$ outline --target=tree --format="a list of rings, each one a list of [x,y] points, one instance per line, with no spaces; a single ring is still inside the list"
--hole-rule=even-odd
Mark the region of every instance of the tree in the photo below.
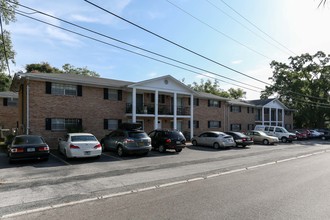
[[[5,73],[5,72],[8,68],[9,61],[15,64],[14,55],[15,57],[15,52],[13,49],[11,40],[9,32],[3,29],[3,23],[7,25],[11,22],[15,22],[16,21],[15,14],[15,10],[14,10],[17,6],[18,1],[16,0],[12,0],[13,4],[8,3],[6,0],[0,0],[0,26],[1,30],[0,43],[0,73]]]
[[[9,90],[11,84],[12,78],[10,76],[3,73],[0,73],[0,92],[5,91],[9,91]]]
[[[224,91],[224,90],[220,88],[219,82],[216,80],[213,82],[210,80],[209,79],[204,82],[204,81],[202,78],[200,84],[196,83],[198,82],[193,82],[193,84],[188,84],[187,86],[196,91],[201,92],[211,93],[212,94],[227,98],[232,98],[236,99],[244,97],[247,94],[241,89],[237,89],[231,88],[227,91]]]
[[[293,57],[289,57],[290,62],[288,64],[274,61],[271,62],[271,67],[273,70],[273,76],[268,79],[273,80],[273,85],[269,86],[263,91],[261,97],[266,98],[272,95],[277,95],[282,102],[291,108],[296,110],[294,120],[295,127],[325,127],[325,123],[330,117],[330,64],[330,56],[320,51],[313,55],[307,53],[300,56]]]
[[[27,72],[33,72],[52,73],[56,73],[71,74],[75,74],[88,76],[99,77],[100,75],[94,71],[88,70],[87,67],[79,68],[74,67],[74,66],[69,64],[65,64],[62,66],[62,70],[55,67],[52,67],[49,63],[45,62],[40,62],[42,63],[32,64],[27,64],[25,68]]]

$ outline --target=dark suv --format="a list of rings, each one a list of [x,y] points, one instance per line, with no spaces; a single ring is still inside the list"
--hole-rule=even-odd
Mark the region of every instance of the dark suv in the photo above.
[[[182,133],[180,131],[172,130],[155,130],[151,132],[150,131],[149,136],[151,139],[152,146],[154,149],[158,149],[159,152],[165,152],[167,148],[168,149],[173,149],[177,152],[181,152],[182,150],[186,145],[186,140]]]
[[[126,124],[128,125],[123,125],[118,129],[113,131],[109,134],[102,138],[100,142],[104,151],[109,150],[116,151],[119,156],[122,156],[126,154],[132,154],[134,153],[146,155],[148,154],[152,147],[150,137],[142,130],[137,129],[139,128],[132,127],[132,124]]]

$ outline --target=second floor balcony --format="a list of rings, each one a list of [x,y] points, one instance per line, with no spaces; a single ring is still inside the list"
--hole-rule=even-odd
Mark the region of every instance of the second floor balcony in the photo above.
[[[145,105],[139,106],[137,105],[136,109],[136,113],[139,114],[144,114],[155,115],[155,108],[154,104],[148,104],[150,105]],[[159,105],[158,108],[158,115],[174,115],[174,107],[171,105]],[[178,106],[177,109],[177,115],[190,115],[190,107],[180,106]],[[128,114],[132,114],[132,103],[127,103],[126,106],[126,113]]]

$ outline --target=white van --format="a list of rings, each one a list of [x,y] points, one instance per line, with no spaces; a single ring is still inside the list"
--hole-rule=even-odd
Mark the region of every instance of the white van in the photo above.
[[[291,142],[290,143],[295,140],[297,140],[297,139],[296,135],[287,131],[284,127],[278,126],[259,125],[258,125],[256,125],[255,130],[263,131],[267,134],[271,136],[274,136],[279,138],[283,143],[287,142]]]

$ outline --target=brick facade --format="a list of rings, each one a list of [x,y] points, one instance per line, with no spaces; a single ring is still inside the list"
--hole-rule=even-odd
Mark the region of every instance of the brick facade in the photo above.
[[[17,128],[18,120],[19,122],[18,115],[18,109],[17,105],[18,97],[17,93],[5,92],[0,92],[0,128],[4,128],[9,129]]]

